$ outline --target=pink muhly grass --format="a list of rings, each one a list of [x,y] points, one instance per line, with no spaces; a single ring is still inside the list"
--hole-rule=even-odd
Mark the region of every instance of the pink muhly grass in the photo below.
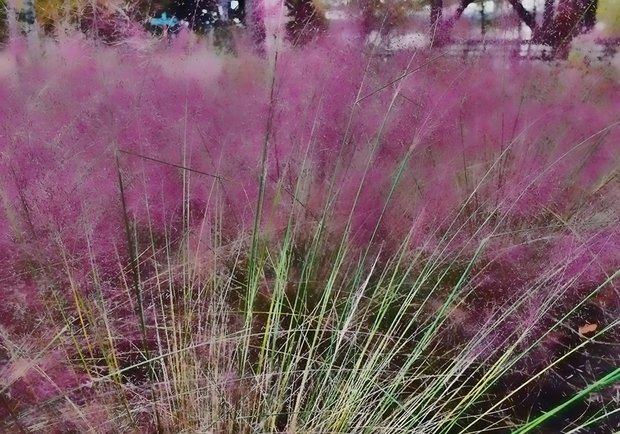
[[[147,342],[156,350],[168,349],[155,330],[171,319],[175,307],[174,292],[190,285],[174,272],[195,262],[199,278],[219,273],[233,281],[242,270],[217,270],[233,260],[236,246],[248,245],[257,206],[262,146],[267,143],[265,206],[260,224],[261,243],[278,247],[294,209],[296,236],[308,241],[328,204],[325,242],[334,252],[344,236],[354,263],[371,243],[389,257],[408,239],[409,249],[438,264],[460,264],[470,259],[483,240],[488,244],[450,315],[450,325],[469,340],[500,317],[484,344],[472,350],[475,357],[492,359],[491,351],[514,342],[517,332],[537,320],[523,346],[537,339],[549,323],[537,316],[542,305],[561,292],[576,303],[620,267],[618,253],[617,202],[603,199],[617,194],[617,180],[610,175],[620,161],[615,109],[620,101],[620,85],[603,77],[584,76],[568,66],[517,64],[507,67],[487,58],[465,65],[453,59],[418,53],[412,59],[397,55],[386,63],[357,53],[360,45],[326,37],[299,51],[283,50],[273,71],[267,61],[247,53],[240,58],[221,59],[198,45],[198,61],[183,51],[193,46],[156,47],[146,52],[105,48],[75,39],[48,46],[42,59],[18,52],[14,77],[0,77],[0,246],[0,278],[13,288],[2,295],[2,306],[16,307],[0,323],[17,336],[27,335],[27,329],[7,320],[27,319],[23,309],[50,313],[40,321],[61,321],[59,311],[87,316],[111,308],[116,316],[107,324],[79,324],[66,346],[68,353],[83,345],[104,353],[108,330],[120,355]],[[146,305],[148,334],[139,329],[128,263],[129,249],[137,250],[141,293]],[[60,386],[78,387],[60,363],[47,372]],[[55,393],[35,374],[25,377],[45,400]],[[545,338],[541,354],[556,355],[551,338]],[[518,301],[519,305],[503,318],[502,308]],[[443,282],[437,297],[456,283]],[[602,99],[589,99],[593,88]],[[271,100],[271,73],[276,75]],[[160,287],[171,289],[165,300]],[[128,356],[124,366],[136,362]]]

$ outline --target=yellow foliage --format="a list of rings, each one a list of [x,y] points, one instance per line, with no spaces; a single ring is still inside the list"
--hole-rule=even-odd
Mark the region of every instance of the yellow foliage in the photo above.
[[[599,0],[597,12],[597,21],[605,25],[605,32],[611,36],[620,36],[620,0]]]
[[[78,21],[86,9],[90,8],[92,10],[93,7],[98,10],[104,12],[108,11],[111,12],[123,3],[121,0],[35,0],[35,6],[37,21],[44,29],[51,29],[60,23],[66,21],[73,22]],[[16,9],[20,9],[24,0],[15,0],[15,5]]]
[[[85,2],[84,0],[36,0],[36,12],[37,20],[42,27],[48,28],[64,20],[69,18],[82,7]]]

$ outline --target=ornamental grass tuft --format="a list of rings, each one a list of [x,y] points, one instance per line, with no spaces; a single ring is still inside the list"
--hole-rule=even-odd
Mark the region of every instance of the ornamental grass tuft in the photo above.
[[[354,40],[328,32],[297,50],[285,47],[266,59],[238,45],[238,55],[220,55],[192,38],[108,47],[75,35],[44,42],[39,50],[12,44],[0,55],[0,432],[15,433],[277,433],[607,433],[619,430],[620,206],[620,87],[617,70],[484,57],[465,62],[440,51],[401,52],[385,60]]]

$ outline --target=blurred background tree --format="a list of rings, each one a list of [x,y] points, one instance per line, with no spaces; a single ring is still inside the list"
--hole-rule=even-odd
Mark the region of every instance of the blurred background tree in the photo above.
[[[448,41],[451,27],[472,0],[283,0],[289,20],[285,23],[287,38],[293,45],[300,45],[308,42],[328,27],[327,10],[344,6],[352,20],[360,16],[363,33],[367,35],[375,31],[387,36],[395,31],[429,32],[432,43]],[[206,10],[217,13],[218,4],[226,7],[225,0],[135,0],[36,0],[37,24],[48,33],[54,33],[61,25],[70,25],[108,42],[120,39],[148,22],[148,18],[164,11],[181,19],[186,19],[175,12],[184,5],[201,11]],[[520,0],[501,0],[510,3],[521,21],[531,27],[536,41],[558,47],[579,33],[591,30],[598,21],[607,36],[620,36],[620,0],[547,0],[538,11],[537,18],[524,8]],[[247,27],[257,45],[262,44],[265,38],[261,12],[262,0],[235,0],[235,4],[241,14],[234,24]],[[10,0],[0,0],[0,41],[8,35],[6,10]],[[25,0],[14,0],[18,10]],[[213,8],[203,6],[204,2],[213,3]],[[494,3],[499,7],[500,1]]]

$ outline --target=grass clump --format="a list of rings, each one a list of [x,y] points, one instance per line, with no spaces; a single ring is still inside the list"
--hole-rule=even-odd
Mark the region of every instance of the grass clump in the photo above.
[[[363,53],[355,41],[344,42],[327,35],[299,50],[282,50],[271,62],[242,50],[238,57],[220,57],[200,44],[177,39],[171,46],[150,45],[149,49],[104,48],[76,38],[45,46],[42,58],[16,48],[2,54],[8,72],[0,77],[1,160],[0,277],[3,283],[0,346],[0,428],[9,432],[287,432],[406,433],[533,432],[613,432],[620,422],[617,410],[620,210],[618,206],[619,122],[615,112],[620,90],[612,71],[584,71],[561,65],[526,63],[506,65],[493,58],[465,64],[437,52],[402,53],[385,61]]]

